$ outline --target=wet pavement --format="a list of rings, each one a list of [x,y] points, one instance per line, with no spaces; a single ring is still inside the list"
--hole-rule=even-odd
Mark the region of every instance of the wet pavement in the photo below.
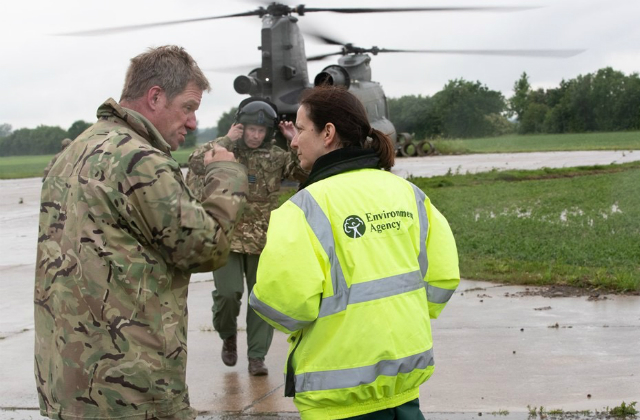
[[[442,420],[482,419],[488,417],[508,420],[528,418],[530,408],[543,406],[546,410],[583,411],[601,411],[640,399],[640,296],[560,297],[549,298],[534,294],[535,289],[464,280],[440,318],[433,321],[436,368],[433,378],[421,387],[421,407],[427,418]],[[40,183],[38,178],[18,180],[0,180],[0,233],[0,292],[3,299],[0,309],[0,371],[5,380],[0,383],[0,419],[40,419],[33,375],[33,313],[32,294]],[[239,361],[235,367],[225,367],[220,360],[221,341],[211,327],[211,273],[193,275],[189,293],[190,310],[188,380],[192,404],[200,413],[199,419],[299,419],[292,401],[283,397],[283,368],[287,347],[285,334],[276,332],[267,362],[270,376],[255,378],[247,374],[244,304],[240,317]],[[428,158],[427,166],[436,167],[438,158]]]
[[[485,172],[493,170],[513,169],[530,170],[544,167],[553,168],[598,165],[620,164],[640,160],[640,150],[632,151],[583,151],[561,152],[510,153],[475,154],[461,155],[397,158],[392,172],[405,178],[409,176],[422,177],[444,175],[448,173],[457,174]]]

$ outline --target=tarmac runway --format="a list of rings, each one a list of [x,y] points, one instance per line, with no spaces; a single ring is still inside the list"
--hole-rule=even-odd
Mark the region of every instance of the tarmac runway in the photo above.
[[[405,178],[409,176],[426,177],[455,173],[459,174],[485,172],[493,170],[516,169],[528,170],[546,167],[555,168],[596,165],[620,164],[640,160],[640,150],[628,151],[584,151],[562,152],[510,153],[475,154],[401,158],[396,158],[396,165],[391,171]]]
[[[640,400],[640,296],[543,297],[535,293],[537,289],[502,285],[478,281],[464,280],[439,320],[433,320],[434,348],[437,368],[432,379],[421,387],[421,407],[428,419],[456,420],[492,417],[505,420],[529,418],[529,408],[544,406],[545,410],[599,411]],[[0,233],[0,291],[3,301],[0,310],[0,370],[4,379],[0,384],[0,419],[40,419],[33,370],[33,279],[39,205],[40,178],[0,181]],[[211,273],[193,275],[189,293],[189,348],[188,381],[193,406],[200,411],[199,419],[294,419],[298,416],[292,401],[283,397],[283,367],[287,348],[286,335],[276,332],[267,362],[270,372],[268,377],[254,378],[247,374],[244,326],[245,303],[240,316],[239,363],[233,368],[225,367],[220,360],[221,341],[211,327]],[[640,160],[640,152],[571,152],[561,154],[473,155],[398,159],[397,174],[420,176],[445,174],[450,168],[461,173],[530,165],[535,159],[542,166],[576,166]]]

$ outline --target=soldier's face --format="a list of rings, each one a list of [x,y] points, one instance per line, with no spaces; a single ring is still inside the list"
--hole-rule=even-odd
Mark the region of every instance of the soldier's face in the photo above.
[[[257,148],[261,145],[265,138],[268,129],[264,126],[251,124],[247,124],[244,128],[244,132],[243,137],[245,144],[250,148]]]
[[[153,123],[164,139],[171,147],[172,150],[177,150],[184,141],[189,130],[194,130],[197,128],[195,111],[199,108],[202,96],[202,91],[195,83],[191,82],[186,86],[184,91],[176,96],[170,101],[167,98],[163,93],[158,96],[158,105]]]
[[[291,147],[296,149],[300,162],[301,169],[310,170],[317,159],[329,151],[325,146],[322,131],[318,132],[315,127],[312,121],[308,118],[307,111],[305,106],[300,106],[297,112],[295,127],[296,127],[296,135],[292,138]]]

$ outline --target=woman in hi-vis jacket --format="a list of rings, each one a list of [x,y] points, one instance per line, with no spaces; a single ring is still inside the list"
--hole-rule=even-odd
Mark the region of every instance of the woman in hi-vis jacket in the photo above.
[[[449,224],[424,193],[413,184],[389,172],[394,162],[394,148],[388,136],[370,126],[365,109],[358,99],[345,89],[337,87],[316,87],[303,93],[296,123],[297,132],[291,144],[297,151],[302,168],[311,171],[307,180],[293,197],[272,213],[266,244],[259,263],[256,285],[250,297],[250,306],[273,327],[290,334],[290,346],[285,369],[285,396],[292,396],[303,420],[355,418],[360,419],[424,419],[418,406],[419,388],[435,370],[430,319],[437,318],[459,284],[457,249]]]

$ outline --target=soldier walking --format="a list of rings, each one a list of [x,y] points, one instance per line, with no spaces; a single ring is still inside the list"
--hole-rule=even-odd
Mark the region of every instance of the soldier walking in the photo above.
[[[259,256],[266,243],[266,234],[271,212],[277,207],[281,183],[283,178],[303,182],[308,173],[300,168],[296,155],[271,143],[277,126],[289,142],[294,137],[295,130],[291,122],[283,122],[279,124],[275,107],[265,101],[250,98],[240,103],[235,122],[224,137],[211,141],[195,150],[190,157],[187,183],[197,197],[201,195],[204,177],[203,154],[217,144],[234,153],[238,161],[248,168],[249,190],[245,212],[239,221],[232,239],[228,263],[213,273],[215,289],[212,293],[213,301],[213,325],[223,342],[221,355],[223,363],[228,366],[234,366],[237,361],[237,318],[240,312],[245,278],[248,294],[254,287]],[[252,309],[248,307],[247,316],[248,371],[253,376],[263,376],[269,373],[264,361],[273,337],[273,328],[258,316]]]

